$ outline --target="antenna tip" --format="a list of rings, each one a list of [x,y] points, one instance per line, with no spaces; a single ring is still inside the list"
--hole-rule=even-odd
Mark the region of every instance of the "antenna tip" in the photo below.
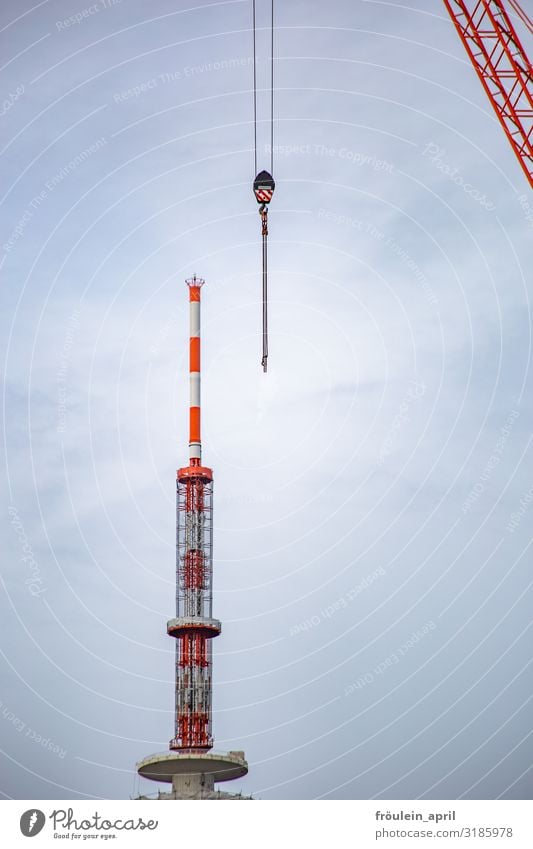
[[[194,273],[192,278],[185,279],[186,284],[191,288],[199,288],[204,285],[205,281],[204,279],[200,278]]]

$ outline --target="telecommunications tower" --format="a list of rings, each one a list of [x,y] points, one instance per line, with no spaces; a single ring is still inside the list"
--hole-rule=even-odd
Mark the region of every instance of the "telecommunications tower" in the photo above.
[[[159,799],[241,799],[246,797],[216,790],[214,783],[242,777],[247,774],[248,768],[243,752],[212,753],[212,639],[221,634],[221,623],[212,617],[213,555],[213,474],[211,469],[202,465],[201,450],[200,353],[200,296],[204,281],[195,276],[186,281],[189,289],[190,323],[189,360],[190,366],[189,465],[177,470],[176,518],[176,616],[167,622],[167,633],[176,640],[175,731],[169,745],[170,752],[147,757],[136,766],[139,776],[172,784],[172,791],[158,794]]]

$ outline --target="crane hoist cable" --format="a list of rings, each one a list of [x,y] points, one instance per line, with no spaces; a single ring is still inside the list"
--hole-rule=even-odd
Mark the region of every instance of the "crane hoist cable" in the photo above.
[[[270,172],[265,170],[258,172],[257,139],[257,59],[256,55],[257,31],[256,0],[252,0],[253,34],[253,102],[254,124],[254,170],[256,174],[253,184],[254,195],[259,205],[259,212],[261,220],[262,250],[262,305],[263,337],[262,357],[261,364],[265,373],[267,369],[268,349],[268,274],[267,249],[268,227],[268,205],[272,199],[275,187],[275,183],[272,176],[273,166],[273,124],[274,96],[274,0],[271,0],[270,9],[270,102]]]

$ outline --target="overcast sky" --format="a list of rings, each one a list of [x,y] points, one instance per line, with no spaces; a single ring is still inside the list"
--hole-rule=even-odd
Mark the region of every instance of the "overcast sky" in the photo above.
[[[187,276],[203,276],[203,458],[215,473],[215,614],[224,628],[214,645],[214,731],[217,750],[244,749],[250,773],[233,787],[262,799],[530,798],[532,794],[531,550],[533,513],[530,304],[533,198],[440,0],[344,0],[277,3],[275,38],[275,195],[270,210],[270,354],[268,375],[261,372],[260,223],[251,189],[254,174],[251,1],[202,3],[174,0],[3,1],[0,10],[2,56],[0,261],[4,376],[3,444],[7,473],[2,505],[1,792],[5,798],[123,798],[158,787],[136,777],[135,762],[167,747],[173,733],[174,647],[165,623],[174,614],[175,468],[187,463]],[[259,92],[258,167],[270,167],[267,97]],[[258,82],[266,87],[268,31],[258,32]],[[257,0],[259,26],[267,25],[267,1]]]

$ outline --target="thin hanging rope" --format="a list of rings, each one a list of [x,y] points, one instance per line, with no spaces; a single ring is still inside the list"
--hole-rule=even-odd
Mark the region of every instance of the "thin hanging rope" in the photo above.
[[[268,226],[268,207],[264,211],[262,231],[263,247],[263,355],[262,359],[263,371],[267,372],[268,348],[268,315],[267,284],[268,280],[267,267],[267,248]],[[271,55],[270,59],[271,71],[270,88],[271,86],[270,99],[270,171],[273,175],[274,128],[274,0],[271,0]]]
[[[263,348],[261,364],[265,373],[267,370],[268,348],[268,325],[267,302],[267,238],[268,234],[267,225],[267,210],[265,209],[262,218],[263,227],[262,228],[262,244],[263,266],[262,273],[263,281]]]
[[[253,93],[254,149],[254,172],[256,175],[258,170],[257,145],[257,29],[256,0],[252,0],[252,18],[253,40]],[[271,0],[271,27],[270,50],[270,170],[273,174],[274,125],[274,0]]]
[[[262,338],[263,345],[261,364],[265,373],[267,371],[268,345],[267,276],[268,269],[267,265],[268,209],[267,202],[263,202],[260,208],[262,231],[262,304],[263,333]],[[256,0],[252,0],[253,38],[253,84],[254,138],[254,167],[256,176],[258,171],[257,141],[257,31]],[[273,128],[274,120],[274,0],[271,0],[270,69],[270,168],[273,172],[274,132]]]
[[[257,174],[257,83],[256,60],[256,5],[255,0],[253,0],[252,6],[253,14],[253,101],[254,123],[254,174]]]
[[[271,78],[270,82],[271,86],[270,119],[270,140],[271,162],[271,174],[273,174],[273,153],[274,147],[273,143],[274,139],[274,133],[273,129],[274,125],[274,0],[271,0]]]

